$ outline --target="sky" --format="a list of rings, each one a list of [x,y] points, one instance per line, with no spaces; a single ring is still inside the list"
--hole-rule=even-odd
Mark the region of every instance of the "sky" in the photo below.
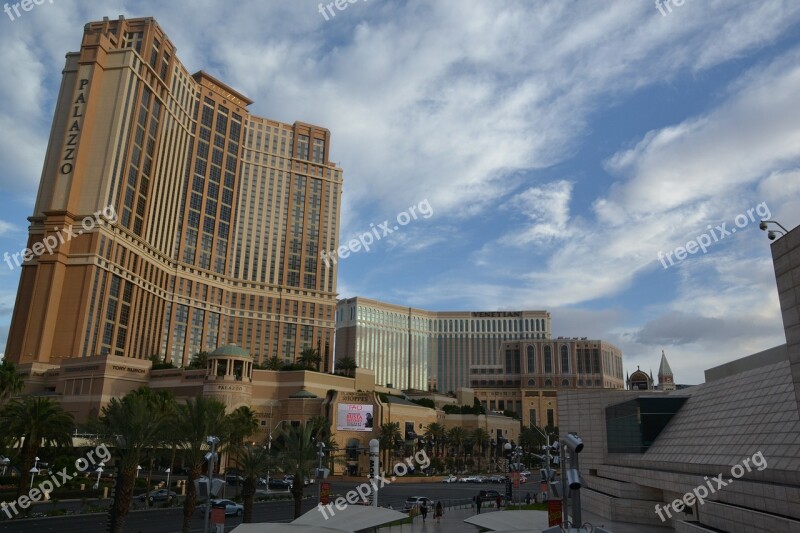
[[[331,130],[331,159],[344,170],[341,244],[373,230],[373,244],[339,259],[338,291],[341,297],[361,296],[431,310],[549,310],[553,336],[603,338],[622,349],[625,371],[658,369],[661,351],[665,351],[678,383],[702,383],[705,369],[785,342],[767,234],[759,230],[759,220],[769,218],[790,229],[800,224],[800,3],[791,0],[735,1],[589,1],[341,0],[328,6],[315,1],[87,1],[45,0],[28,11],[0,13],[0,252],[17,252],[25,247],[66,52],[79,50],[84,23],[103,18],[154,16],[177,48],[178,59],[192,72],[204,70],[250,97],[252,114],[290,123],[302,120]],[[5,344],[19,280],[19,269],[0,262],[0,353]]]

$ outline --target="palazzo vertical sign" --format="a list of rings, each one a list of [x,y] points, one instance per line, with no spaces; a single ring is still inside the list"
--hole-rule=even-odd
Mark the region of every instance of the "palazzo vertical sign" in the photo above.
[[[68,119],[69,127],[66,133],[66,138],[62,155],[59,165],[59,173],[62,175],[68,175],[72,173],[74,169],[75,158],[83,125],[83,120],[87,99],[89,79],[83,78],[79,80],[77,92],[71,104],[70,115]]]

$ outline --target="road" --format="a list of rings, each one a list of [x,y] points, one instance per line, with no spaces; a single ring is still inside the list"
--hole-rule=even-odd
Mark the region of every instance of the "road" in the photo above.
[[[480,489],[494,489],[503,492],[504,484],[494,484],[394,483],[381,488],[379,494],[379,505],[390,504],[394,509],[401,510],[406,498],[410,496],[425,496],[434,500],[458,500],[471,499]],[[47,518],[0,521],[0,533],[27,533],[34,532],[81,533],[105,531],[107,514],[96,514],[94,515],[75,515]],[[173,533],[180,530],[182,522],[182,508],[170,508],[145,511],[132,511],[127,518],[125,531],[132,533],[146,532],[151,533]],[[291,521],[293,517],[294,502],[290,500],[255,503],[253,521],[260,522]],[[344,496],[347,492],[357,487],[355,483],[333,482],[331,488],[332,494]],[[303,513],[316,507],[316,485],[310,485],[305,492],[315,497],[303,501]],[[515,492],[515,498],[524,497],[525,492],[537,490],[537,484],[527,483]],[[197,511],[191,525],[193,532],[203,532],[202,518]],[[241,517],[227,517],[226,532],[241,524]]]

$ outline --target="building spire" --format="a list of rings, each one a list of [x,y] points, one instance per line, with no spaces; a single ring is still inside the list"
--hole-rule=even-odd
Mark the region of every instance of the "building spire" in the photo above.
[[[673,373],[665,355],[664,349],[662,350],[661,359],[658,374],[658,378],[659,388],[662,390],[675,390],[675,386]]]

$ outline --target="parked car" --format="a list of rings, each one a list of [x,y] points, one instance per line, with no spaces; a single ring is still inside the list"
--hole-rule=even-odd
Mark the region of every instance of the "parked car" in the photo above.
[[[475,476],[474,478],[474,482],[477,483],[486,483],[488,482],[486,477],[484,476]]]
[[[276,479],[270,479],[268,483],[268,488],[271,490],[289,490],[292,486],[290,482],[284,480]]]
[[[499,483],[503,482],[503,477],[498,475],[493,475],[495,476],[491,476],[488,478],[488,482],[493,483]]]
[[[262,487],[266,487],[268,484],[268,479],[264,477],[260,477],[256,479],[256,486]]]
[[[426,497],[414,496],[406,498],[405,504],[403,512],[409,513],[413,508],[421,506],[424,501],[431,510],[433,510],[432,506],[433,504],[432,500]]]
[[[226,499],[212,499],[210,502],[212,508],[224,505],[225,507],[225,516],[241,516],[243,513],[243,505]],[[206,504],[202,504],[198,507],[201,513],[205,513]]]
[[[150,503],[157,501],[163,501],[170,500],[178,495],[173,491],[169,491],[166,489],[157,489],[159,490],[154,490],[149,493],[143,493],[136,498],[140,501],[144,501],[147,497],[147,499]]]
[[[294,482],[294,475],[287,475],[283,477],[285,482],[286,481],[290,483],[290,487]],[[302,486],[306,487],[310,485],[309,484],[313,482],[313,481],[308,480],[310,479],[306,477],[304,479],[304,485]]]
[[[454,483],[458,482],[458,478],[456,476],[452,475],[448,475],[441,481],[444,483]]]
[[[519,473],[521,474],[521,475],[526,477],[530,477],[531,476],[531,472],[529,470],[525,470]]]
[[[474,476],[467,476],[460,479],[459,480],[460,483],[474,483],[476,479],[476,477]]]
[[[496,490],[481,490],[478,495],[479,499],[483,502],[488,501],[496,501],[497,498],[503,496]]]

